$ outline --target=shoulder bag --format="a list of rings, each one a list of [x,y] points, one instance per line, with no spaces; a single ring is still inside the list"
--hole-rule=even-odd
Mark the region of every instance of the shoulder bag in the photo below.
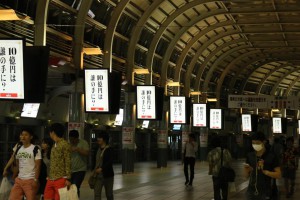
[[[223,147],[221,150],[221,167],[219,171],[218,177],[220,180],[220,181],[225,183],[226,182],[234,182],[235,178],[235,172],[231,167],[223,166]]]

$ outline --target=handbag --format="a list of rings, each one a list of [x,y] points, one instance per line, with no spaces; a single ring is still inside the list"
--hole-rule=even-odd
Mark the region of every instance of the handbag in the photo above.
[[[58,189],[60,200],[79,200],[77,192],[77,188],[75,184],[72,184],[69,189],[66,187]]]
[[[223,149],[221,149],[221,167],[219,171],[218,178],[219,178],[221,182],[234,182],[235,178],[235,172],[231,167],[223,166]]]
[[[12,186],[6,177],[5,176],[2,180],[0,188],[0,199],[3,200],[8,200],[9,198],[10,193]]]

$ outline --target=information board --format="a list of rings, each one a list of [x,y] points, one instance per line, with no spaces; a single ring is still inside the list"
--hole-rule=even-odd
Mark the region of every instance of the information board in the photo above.
[[[137,119],[156,119],[156,99],[155,86],[137,86],[137,91],[136,89],[137,95]]]
[[[210,129],[222,129],[222,110],[220,109],[210,109]]]
[[[245,132],[251,132],[252,130],[251,118],[251,114],[242,114],[242,131]]]
[[[170,96],[170,123],[183,124],[187,123],[186,122],[186,97],[182,96]]]
[[[206,127],[207,125],[207,108],[206,104],[193,104],[193,126],[196,127]]]
[[[273,133],[282,133],[282,123],[281,118],[277,117],[273,117],[272,119],[273,125]]]

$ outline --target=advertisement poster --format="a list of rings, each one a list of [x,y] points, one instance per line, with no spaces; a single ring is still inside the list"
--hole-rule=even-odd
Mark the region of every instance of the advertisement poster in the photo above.
[[[220,109],[210,109],[210,129],[222,129],[222,110]]]
[[[12,40],[1,39],[0,42],[0,99],[24,99],[24,73],[23,52],[23,40],[20,39]]]
[[[252,131],[251,120],[251,114],[242,114],[242,131],[245,132],[250,132]]]
[[[207,125],[207,113],[206,104],[193,104],[193,126],[196,127],[206,127]]]
[[[122,130],[122,144],[134,144],[134,128],[132,127],[123,127]]]
[[[137,86],[137,119],[156,119],[156,113],[155,90],[155,86]]]
[[[85,98],[86,112],[109,112],[109,102],[108,83],[108,78],[109,73],[107,69],[85,69]]]
[[[282,129],[281,118],[274,117],[272,118],[273,126],[273,133],[282,133]]]
[[[167,130],[158,130],[157,140],[158,145],[167,145],[167,144],[168,140],[167,142],[168,137],[167,132],[168,134]]]
[[[186,123],[186,107],[185,109],[186,103],[186,98],[183,96],[170,96],[170,123],[182,124]]]

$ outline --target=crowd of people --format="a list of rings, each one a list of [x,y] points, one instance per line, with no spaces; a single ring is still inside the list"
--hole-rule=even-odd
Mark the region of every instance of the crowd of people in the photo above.
[[[76,185],[78,197],[80,196],[80,187],[84,179],[88,167],[89,145],[85,140],[79,138],[79,132],[76,130],[71,130],[68,135],[70,143],[65,138],[65,128],[63,124],[55,123],[50,126],[49,133],[49,137],[44,138],[40,144],[35,144],[35,135],[33,131],[27,128],[22,129],[20,136],[20,142],[16,144],[13,149],[13,153],[10,159],[7,163],[3,171],[3,177],[7,177],[10,170],[12,173],[12,179],[14,183],[10,193],[9,199],[14,200],[23,200],[24,196],[28,200],[44,199],[47,200],[60,200],[59,189],[67,187],[68,189],[72,184]],[[105,131],[97,136],[97,140],[99,147],[96,157],[96,166],[94,170],[97,176],[96,183],[94,190],[94,194],[95,200],[100,200],[103,186],[106,192],[106,196],[108,200],[113,200],[113,191],[114,173],[112,165],[112,151],[108,144],[109,136]]]

